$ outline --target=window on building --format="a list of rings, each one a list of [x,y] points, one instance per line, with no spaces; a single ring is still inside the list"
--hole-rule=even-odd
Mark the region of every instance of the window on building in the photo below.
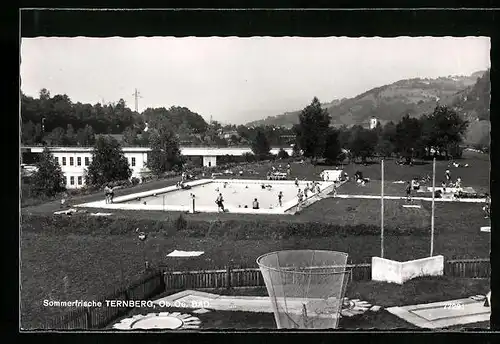
[[[81,157],[77,157],[77,166],[81,166]]]
[[[89,166],[90,163],[89,158],[90,157],[85,157],[85,166]]]
[[[65,166],[66,166],[66,157],[62,157],[62,165]]]
[[[55,157],[55,160],[58,165],[59,163],[59,157]]]
[[[78,176],[77,179],[78,185],[82,185],[82,176]]]
[[[136,159],[137,158],[133,157],[131,159],[131,165],[134,166],[136,165]]]
[[[74,185],[75,179],[74,181],[74,176],[71,176],[70,179],[70,185]]]
[[[72,157],[70,157],[70,166],[73,166],[74,164],[74,158]]]

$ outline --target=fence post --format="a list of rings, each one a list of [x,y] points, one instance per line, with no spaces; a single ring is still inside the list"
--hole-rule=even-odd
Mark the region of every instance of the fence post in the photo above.
[[[231,288],[231,267],[228,265],[226,268],[226,288],[229,289]]]
[[[85,312],[86,317],[86,321],[87,329],[92,329],[92,319],[90,307],[86,307]]]

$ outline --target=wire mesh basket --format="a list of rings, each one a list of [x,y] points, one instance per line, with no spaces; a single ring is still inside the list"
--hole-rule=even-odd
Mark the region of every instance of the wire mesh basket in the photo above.
[[[337,328],[349,273],[346,269],[348,254],[340,252],[317,250],[289,250],[269,253],[261,256],[257,259],[270,299],[278,328],[295,329],[318,329]]]

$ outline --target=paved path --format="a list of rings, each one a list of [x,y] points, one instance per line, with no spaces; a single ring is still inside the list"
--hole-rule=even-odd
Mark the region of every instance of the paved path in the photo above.
[[[152,302],[161,307],[169,306],[179,308],[198,308],[216,310],[273,313],[272,303],[268,296],[227,296],[209,293],[193,290],[186,290],[154,301]],[[331,319],[332,315],[338,313],[340,304],[337,298],[320,299],[306,298],[286,298],[286,307],[288,315],[293,315],[302,316],[305,304],[309,313],[310,312],[318,318],[327,318]],[[341,314],[348,317],[358,314],[361,314],[369,310],[376,312],[382,308],[378,306],[373,307],[368,303],[355,298],[349,301],[349,307],[342,307]],[[283,298],[281,305],[285,305]]]
[[[356,199],[381,199],[381,196],[377,195],[353,195],[337,194],[337,196],[329,195],[328,194],[328,198],[333,198]],[[484,203],[486,199],[465,199],[443,198],[435,198],[435,202],[448,202],[471,203]],[[395,200],[406,200],[406,197],[396,196],[384,196],[384,199]],[[432,197],[411,197],[412,200],[432,201]]]
[[[484,300],[474,300],[470,298],[465,299],[451,300],[449,301],[399,307],[395,307],[387,308],[387,311],[410,323],[422,328],[427,328],[432,329],[449,327],[456,325],[460,325],[490,321],[491,307],[484,307]]]
[[[272,304],[269,297],[251,296],[228,296],[202,292],[191,290],[187,290],[153,301],[156,305],[168,304],[174,307],[179,306],[189,308],[206,308],[215,310],[256,312],[273,313]],[[308,303],[308,307],[314,304],[323,309],[328,304],[330,307],[339,308],[338,299],[333,299],[329,302],[322,299],[313,300],[308,298],[306,302],[303,298],[287,298],[286,301],[288,312],[295,314],[302,314],[304,302]]]
[[[484,300],[475,300],[471,298],[460,299],[434,303],[386,308],[389,312],[412,324],[422,328],[443,328],[453,326],[489,321],[492,308],[484,306]],[[154,301],[152,302],[164,308],[166,304],[172,307],[201,308],[216,310],[256,312],[272,313],[273,311],[269,297],[247,296],[227,296],[192,290],[186,290]],[[292,314],[301,314],[303,302],[303,299],[287,299],[288,312]],[[319,300],[318,304],[324,304],[324,300]],[[308,302],[314,302],[314,300],[309,299]]]

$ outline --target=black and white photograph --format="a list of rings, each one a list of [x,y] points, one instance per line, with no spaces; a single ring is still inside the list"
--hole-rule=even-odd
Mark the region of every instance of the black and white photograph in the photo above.
[[[491,310],[490,265],[491,201],[490,178],[490,38],[485,36],[308,37],[284,36],[221,37],[217,36],[57,37],[20,37],[20,313],[20,330],[104,330],[116,332],[159,330],[182,332],[228,329],[340,330],[375,329],[446,330],[489,329]]]

